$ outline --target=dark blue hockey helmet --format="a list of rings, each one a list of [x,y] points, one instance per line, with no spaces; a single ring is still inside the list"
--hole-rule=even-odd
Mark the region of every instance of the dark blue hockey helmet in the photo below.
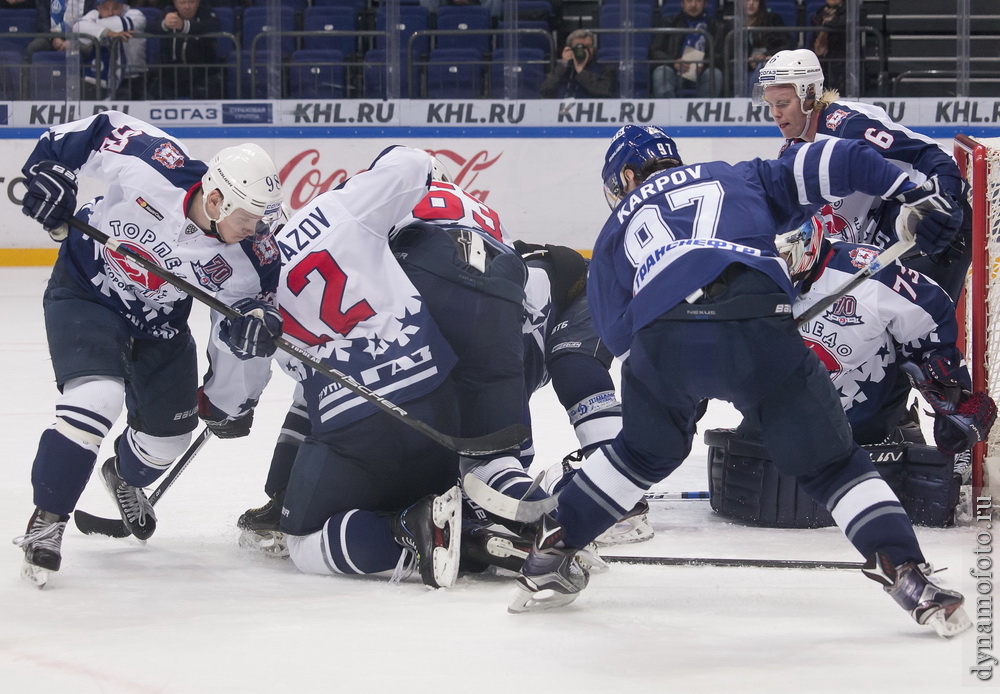
[[[662,159],[667,158],[676,160],[678,164],[682,163],[675,143],[661,128],[654,126],[639,126],[630,124],[621,128],[613,138],[605,156],[605,162],[602,172],[605,193],[609,206],[613,209],[624,196],[625,181],[622,173],[628,166],[638,170],[644,162],[653,159]]]

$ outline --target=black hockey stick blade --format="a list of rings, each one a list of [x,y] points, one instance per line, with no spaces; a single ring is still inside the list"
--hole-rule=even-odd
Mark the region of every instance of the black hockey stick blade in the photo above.
[[[638,556],[608,556],[602,555],[602,559],[609,563],[618,563],[671,566],[703,566],[726,567],[763,568],[818,569],[835,570],[859,570],[865,565],[860,562],[828,561],[816,560],[747,559],[717,558]]]
[[[76,510],[73,515],[76,526],[82,533],[87,535],[98,534],[116,538],[125,538],[132,534],[120,518],[112,519],[95,516],[81,510]],[[211,436],[213,432],[206,426],[149,497],[150,504],[154,506],[167,489],[172,485]]]
[[[294,357],[309,367],[358,395],[388,414],[449,449],[464,455],[479,455],[495,453],[517,447],[529,437],[530,429],[525,425],[517,424],[481,437],[467,438],[452,437],[436,430],[411,415],[405,410],[349,376],[312,357],[309,353],[283,338],[278,336],[274,341],[278,349]],[[164,269],[157,264],[130,249],[84,221],[73,217],[69,222],[70,226],[120,254],[157,277],[173,285],[217,312],[230,318],[239,316],[238,312],[211,294]]]

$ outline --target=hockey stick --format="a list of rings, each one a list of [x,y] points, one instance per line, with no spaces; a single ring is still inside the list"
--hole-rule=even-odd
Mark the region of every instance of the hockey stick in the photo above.
[[[877,257],[856,273],[839,288],[819,300],[795,320],[797,324],[805,323],[816,317],[829,306],[852,290],[862,282],[870,277],[899,258],[913,247],[915,242],[900,240],[880,252]]]
[[[128,537],[132,534],[120,518],[112,519],[95,516],[77,509],[74,513],[74,521],[80,531],[86,535],[97,534],[120,538]],[[164,479],[151,494],[149,498],[150,504],[155,506],[158,500],[174,482],[212,435],[211,430],[206,426],[173,467]]]
[[[647,492],[643,495],[643,499],[648,502],[670,501],[677,500],[708,500],[710,496],[708,491],[666,492],[668,491],[662,491],[658,492]]]
[[[609,563],[622,563],[646,565],[685,566],[699,566],[761,568],[797,568],[801,569],[858,570],[865,565],[861,562],[825,561],[817,560],[744,559],[718,558],[672,557],[614,556],[602,555],[602,559]]]
[[[359,383],[350,376],[315,359],[307,352],[282,337],[276,337],[275,342],[278,349],[294,357],[311,368],[363,398],[383,411],[449,449],[464,455],[472,456],[500,452],[517,446],[528,438],[530,431],[524,424],[516,424],[480,437],[466,438],[450,436],[438,431],[412,416],[401,407],[384,398],[373,390]],[[69,222],[72,227],[127,258],[145,270],[171,284],[221,314],[231,319],[240,315],[228,305],[200,288],[180,278],[151,261],[129,249],[99,230],[74,216]]]

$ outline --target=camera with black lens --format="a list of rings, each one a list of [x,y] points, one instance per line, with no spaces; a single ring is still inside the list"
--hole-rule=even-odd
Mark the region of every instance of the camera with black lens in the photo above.
[[[584,44],[577,44],[572,46],[572,50],[574,57],[575,61],[579,62],[583,62],[587,60],[588,56],[588,47]]]

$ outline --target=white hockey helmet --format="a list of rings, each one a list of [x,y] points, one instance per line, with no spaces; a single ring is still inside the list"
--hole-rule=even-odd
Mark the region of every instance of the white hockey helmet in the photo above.
[[[219,222],[238,208],[260,217],[268,225],[280,216],[283,197],[278,172],[271,158],[260,146],[251,142],[223,149],[216,154],[208,164],[208,169],[202,180],[204,194],[203,199],[207,203],[207,196],[216,188],[223,194],[223,202],[218,219],[212,221]]]
[[[760,68],[758,80],[753,89],[753,101],[757,104],[763,103],[765,87],[780,85],[789,85],[795,87],[802,113],[810,113],[805,104],[807,100],[821,97],[824,89],[824,75],[817,56],[810,50],[804,49],[778,51]]]
[[[432,180],[448,183],[454,183],[454,179],[448,171],[444,164],[439,160],[437,156],[432,156]]]
[[[804,279],[812,268],[819,257],[823,240],[827,233],[833,229],[833,221],[832,209],[828,206],[824,206],[819,212],[796,229],[776,236],[775,242],[779,255],[786,261],[793,282],[798,282]]]

